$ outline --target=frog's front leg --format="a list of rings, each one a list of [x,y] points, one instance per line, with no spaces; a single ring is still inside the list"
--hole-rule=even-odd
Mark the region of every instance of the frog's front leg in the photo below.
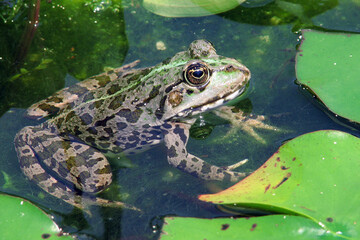
[[[61,137],[54,126],[52,127],[46,124],[37,126],[23,128],[16,136],[14,141],[21,169],[28,178],[36,183],[44,190],[54,196],[61,199],[78,208],[85,208],[89,205],[98,204],[105,206],[124,206],[124,204],[94,197],[91,194],[101,191],[111,183],[112,177],[110,166],[104,155],[97,150],[80,142],[75,142],[67,140]]]
[[[258,134],[254,129],[263,129],[277,131],[280,129],[264,123],[265,117],[261,115],[246,114],[240,110],[233,107],[227,106],[223,106],[213,111],[216,115],[230,122],[231,124],[231,130],[225,136],[229,136],[237,131],[238,128],[242,130],[254,138],[261,143],[265,144],[266,143],[265,139]]]
[[[231,171],[233,169],[237,167],[247,161],[247,160],[240,161],[240,162],[227,167],[221,167],[212,165],[197,157],[187,152],[186,147],[189,135],[189,130],[191,125],[184,123],[168,123],[165,132],[165,144],[167,148],[167,154],[169,163],[174,166],[197,177],[207,180],[220,180],[237,181],[242,178],[248,175],[247,173],[243,173]]]

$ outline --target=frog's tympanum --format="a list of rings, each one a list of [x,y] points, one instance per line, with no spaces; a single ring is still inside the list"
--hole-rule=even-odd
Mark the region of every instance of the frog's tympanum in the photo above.
[[[77,207],[82,207],[82,198],[101,191],[112,182],[112,172],[106,155],[120,153],[131,154],[164,141],[167,151],[167,159],[170,164],[194,176],[207,180],[221,180],[236,181],[245,176],[246,174],[233,171],[235,164],[229,167],[214,166],[187,152],[186,146],[188,141],[189,130],[197,115],[219,106],[243,93],[250,78],[250,71],[236,60],[217,55],[212,44],[204,40],[198,40],[191,43],[187,51],[177,53],[175,56],[153,67],[134,70],[132,64],[124,66],[90,78],[56,93],[52,96],[32,106],[27,112],[30,117],[40,119],[48,116],[48,120],[36,126],[25,127],[15,136],[15,145],[21,168],[25,175],[47,192]],[[103,199],[89,197],[96,203],[107,205],[113,202]]]

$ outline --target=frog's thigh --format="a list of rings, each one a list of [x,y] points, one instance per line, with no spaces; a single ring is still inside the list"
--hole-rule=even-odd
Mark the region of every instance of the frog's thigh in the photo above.
[[[187,152],[186,145],[188,140],[189,132],[190,125],[182,123],[173,123],[171,129],[167,129],[165,136],[165,144],[167,148],[168,159],[169,163],[180,169],[193,175],[200,178],[208,180],[222,180],[237,181],[241,178],[245,177],[247,174],[232,171],[225,167],[220,167],[212,165],[197,157]]]
[[[37,127],[29,127],[22,130],[22,138],[28,141],[26,148],[30,148],[34,152],[39,163],[44,165],[54,174],[56,179],[64,179],[71,183],[84,192],[92,193],[101,191],[111,183],[112,179],[112,175],[109,163],[104,155],[95,149],[82,143],[68,141],[53,133],[45,129],[33,129]],[[26,170],[28,173],[27,175],[31,174],[31,168]],[[21,165],[26,165],[26,163],[22,163]]]

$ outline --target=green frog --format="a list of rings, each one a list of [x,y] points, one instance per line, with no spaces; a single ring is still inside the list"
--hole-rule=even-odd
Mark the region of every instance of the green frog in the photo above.
[[[112,173],[106,155],[120,153],[133,154],[164,141],[167,151],[167,159],[170,164],[194,176],[207,180],[220,180],[237,181],[247,175],[233,170],[243,162],[226,167],[214,166],[188,152],[186,148],[189,136],[189,129],[196,119],[197,115],[220,106],[243,93],[250,79],[250,70],[234,59],[218,55],[213,45],[207,40],[197,40],[191,43],[187,51],[180,52],[171,58],[153,67],[138,69],[133,68],[136,62],[93,77],[61,90],[50,97],[30,107],[27,112],[28,117],[47,120],[36,126],[27,126],[17,133],[14,142],[21,168],[24,174],[48,193],[81,209],[86,195],[90,202],[107,206],[123,204],[92,196],[108,187],[112,181]]]

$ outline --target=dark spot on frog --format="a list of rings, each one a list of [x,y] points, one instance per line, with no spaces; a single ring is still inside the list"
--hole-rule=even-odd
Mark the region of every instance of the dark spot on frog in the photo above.
[[[172,125],[167,123],[165,123],[161,126],[166,129],[171,129],[172,127]]]
[[[81,145],[77,145],[73,147],[75,148],[73,149],[78,150],[82,148],[82,146]]]
[[[84,113],[84,114],[80,116],[80,118],[82,122],[83,125],[90,125],[92,123],[93,117],[88,113]],[[66,116],[66,121],[68,121],[68,118],[72,116],[70,115],[72,115],[76,114],[72,112],[68,114],[67,118]],[[70,114],[72,113],[74,114]]]
[[[104,167],[100,169],[100,168],[95,171],[94,172],[94,173],[99,174],[107,174],[111,173],[111,170],[110,165],[108,165],[104,166]]]
[[[125,143],[125,149],[131,149],[136,147],[137,146],[137,142],[133,142],[135,143]]]
[[[30,150],[28,149],[24,149],[22,152],[24,155],[30,152]]]
[[[98,132],[95,127],[90,127],[86,129],[87,132],[93,135],[97,135]]]
[[[255,222],[252,226],[252,229],[251,227],[250,231],[254,231],[257,226],[257,224]]]
[[[116,123],[117,129],[118,130],[122,130],[126,128],[127,126],[127,124],[123,122],[118,122]]]
[[[113,136],[113,132],[112,128],[108,127],[109,128],[104,128],[104,130],[108,135],[109,133],[110,138],[111,137]]]
[[[194,156],[191,160],[196,163],[197,162],[199,161],[198,158],[195,157]]]
[[[59,103],[63,102],[63,98],[61,98],[57,96],[54,96],[49,98],[49,102]]]
[[[117,92],[121,90],[121,87],[117,84],[113,84],[109,87],[111,88],[108,88],[107,93],[108,95],[112,95]]]
[[[67,201],[65,200],[70,200],[70,197],[66,195],[62,195],[61,194],[60,199]]]
[[[327,220],[325,221],[332,222],[333,222],[333,218],[329,217],[325,219]]]
[[[33,175],[33,180],[36,182],[40,182],[45,181],[49,178],[48,177],[47,173],[40,173],[42,174],[37,174]]]
[[[85,94],[83,98],[82,102],[86,102],[94,99],[94,96],[92,92],[89,92]]]
[[[177,167],[178,169],[182,170],[186,169],[187,163],[187,162],[185,159],[181,161],[180,162]]]
[[[77,178],[76,177],[78,183],[81,184],[81,185],[86,183],[86,180],[90,178],[91,176],[89,172],[87,171],[82,171]]]
[[[194,92],[194,90],[189,89],[185,91],[187,92],[186,93],[189,95],[193,94]]]
[[[102,106],[104,102],[104,100],[102,99],[98,100],[97,100],[94,102],[92,103],[94,104],[96,109],[100,109]]]
[[[280,162],[280,157],[277,157],[276,160],[278,162]]]
[[[95,126],[101,126],[105,127],[107,123],[107,121],[108,121],[114,118],[115,116],[113,115],[111,116],[106,117],[102,120],[97,120],[99,121],[95,122]]]
[[[209,164],[204,164],[201,169],[201,173],[202,173],[206,174],[211,172],[211,167],[210,169],[211,165]]]
[[[159,104],[159,108],[157,108],[155,112],[155,117],[156,115],[157,119],[161,119],[162,115],[163,117],[164,112],[164,108],[167,97],[167,95],[166,95],[162,97]]]
[[[174,146],[171,146],[171,147],[167,149],[167,154],[169,158],[173,158],[178,156],[178,155]]]
[[[290,167],[281,166],[281,170],[286,170],[290,168]]]
[[[52,186],[48,188],[48,190],[51,194],[51,192],[55,192],[59,190],[59,189],[66,190],[66,186],[63,184],[59,182],[55,182],[57,183],[54,183],[51,185]],[[67,186],[71,188],[74,189],[74,186],[72,185]]]
[[[72,94],[78,95],[79,96],[83,94],[88,91],[88,89],[79,85],[75,85],[77,84],[73,85],[72,87],[68,88],[68,92]]]
[[[102,142],[97,145],[101,146],[99,147],[103,149],[108,149],[110,147],[110,143],[106,142]]]
[[[119,96],[115,96],[115,97],[110,103],[108,107],[110,109],[115,110],[121,107],[125,99],[126,95],[117,95]]]
[[[172,131],[176,134],[179,135],[180,138],[183,143],[185,144],[187,140],[187,136],[186,136],[183,128],[182,128],[178,125],[176,125],[175,129]]]
[[[231,226],[228,224],[222,224],[221,229],[222,230],[226,230]]]
[[[101,75],[103,76],[96,76],[94,79],[98,81],[98,83],[100,86],[101,87],[105,86],[105,85],[111,81],[110,77],[106,75]]]
[[[132,135],[133,136],[130,136],[126,139],[131,142],[132,141],[136,141],[137,143],[140,139],[136,136]]]
[[[47,233],[45,233],[41,235],[42,240],[43,239],[47,239],[51,237],[51,235]]]
[[[140,117],[143,111],[142,109],[136,109],[133,111],[132,111],[129,109],[122,109],[116,114],[119,116],[125,118],[127,122],[134,123],[136,123]]]
[[[291,160],[294,161],[296,160],[296,157],[295,157]]]
[[[73,131],[74,135],[81,135],[82,133],[82,131],[80,131],[80,127],[78,126],[74,126]]]
[[[85,142],[91,144],[92,146],[95,142],[95,138],[91,136],[89,136],[85,138]]]
[[[161,87],[161,85],[156,85],[158,86],[154,86],[150,92],[148,97],[147,98],[143,100],[143,104],[147,104],[148,103],[154,98],[159,95],[159,90]]]

